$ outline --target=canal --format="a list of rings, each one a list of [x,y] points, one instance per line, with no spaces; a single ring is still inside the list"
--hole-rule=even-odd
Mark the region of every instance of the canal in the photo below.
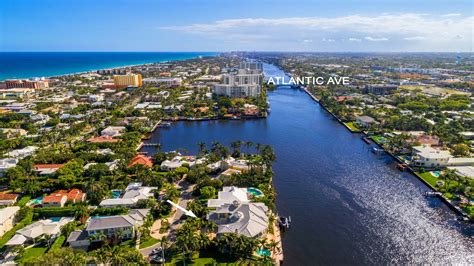
[[[434,263],[474,263],[473,253],[474,247],[473,226],[456,221],[456,215],[437,199],[426,199],[421,193],[429,189],[413,176],[396,170],[394,161],[388,156],[375,155],[369,151],[368,145],[361,140],[359,135],[350,133],[304,92],[286,87],[281,87],[268,94],[272,112],[267,119],[238,121],[176,122],[172,127],[155,131],[150,142],[160,142],[164,151],[184,148],[194,155],[198,149],[197,143],[202,141],[209,145],[215,140],[227,145],[236,140],[241,140],[272,145],[278,158],[274,165],[274,183],[277,194],[277,206],[279,214],[292,216],[292,228],[284,234],[283,241],[285,265],[341,264]],[[283,75],[282,71],[271,65],[265,65],[265,75]],[[142,151],[153,152],[153,148],[145,147]]]

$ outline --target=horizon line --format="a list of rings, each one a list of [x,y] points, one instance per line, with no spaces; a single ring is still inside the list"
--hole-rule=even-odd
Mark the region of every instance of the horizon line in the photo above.
[[[130,51],[126,50],[120,51],[114,51],[92,50],[91,51],[85,50],[67,50],[61,51],[40,50],[36,51],[0,51],[0,53],[74,53],[113,53],[171,53],[474,53],[474,51],[297,51],[281,50],[271,51],[263,50],[261,51],[257,50],[249,51],[245,50],[225,51]]]

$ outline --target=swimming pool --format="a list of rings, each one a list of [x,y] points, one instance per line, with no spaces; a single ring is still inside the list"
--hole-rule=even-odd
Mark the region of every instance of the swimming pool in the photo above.
[[[435,177],[439,178],[441,173],[439,172],[441,171],[432,171],[430,172],[432,176],[433,175]]]
[[[258,251],[257,249],[257,254],[261,256],[271,256],[271,254],[270,250],[266,249],[259,249]]]
[[[262,191],[258,189],[253,187],[249,187],[248,189],[247,187],[247,192],[251,194],[256,197],[260,197],[264,195]]]
[[[120,197],[122,192],[121,190],[112,190],[112,198],[113,198],[115,199]]]
[[[35,205],[42,204],[43,196],[41,196],[37,198],[30,201],[30,205]]]

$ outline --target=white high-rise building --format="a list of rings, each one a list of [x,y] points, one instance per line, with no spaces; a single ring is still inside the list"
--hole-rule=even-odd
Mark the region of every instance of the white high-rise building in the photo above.
[[[261,91],[261,84],[263,80],[263,73],[262,63],[258,62],[249,61],[244,61],[239,64],[239,68],[237,72],[238,73],[226,74],[222,76],[222,83],[214,85],[213,89],[213,93],[217,95],[227,96],[233,98],[254,97],[259,95]]]

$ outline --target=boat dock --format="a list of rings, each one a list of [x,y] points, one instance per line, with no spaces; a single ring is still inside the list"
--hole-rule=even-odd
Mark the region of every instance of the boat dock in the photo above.
[[[142,143],[142,147],[157,147],[161,145],[158,143]]]

